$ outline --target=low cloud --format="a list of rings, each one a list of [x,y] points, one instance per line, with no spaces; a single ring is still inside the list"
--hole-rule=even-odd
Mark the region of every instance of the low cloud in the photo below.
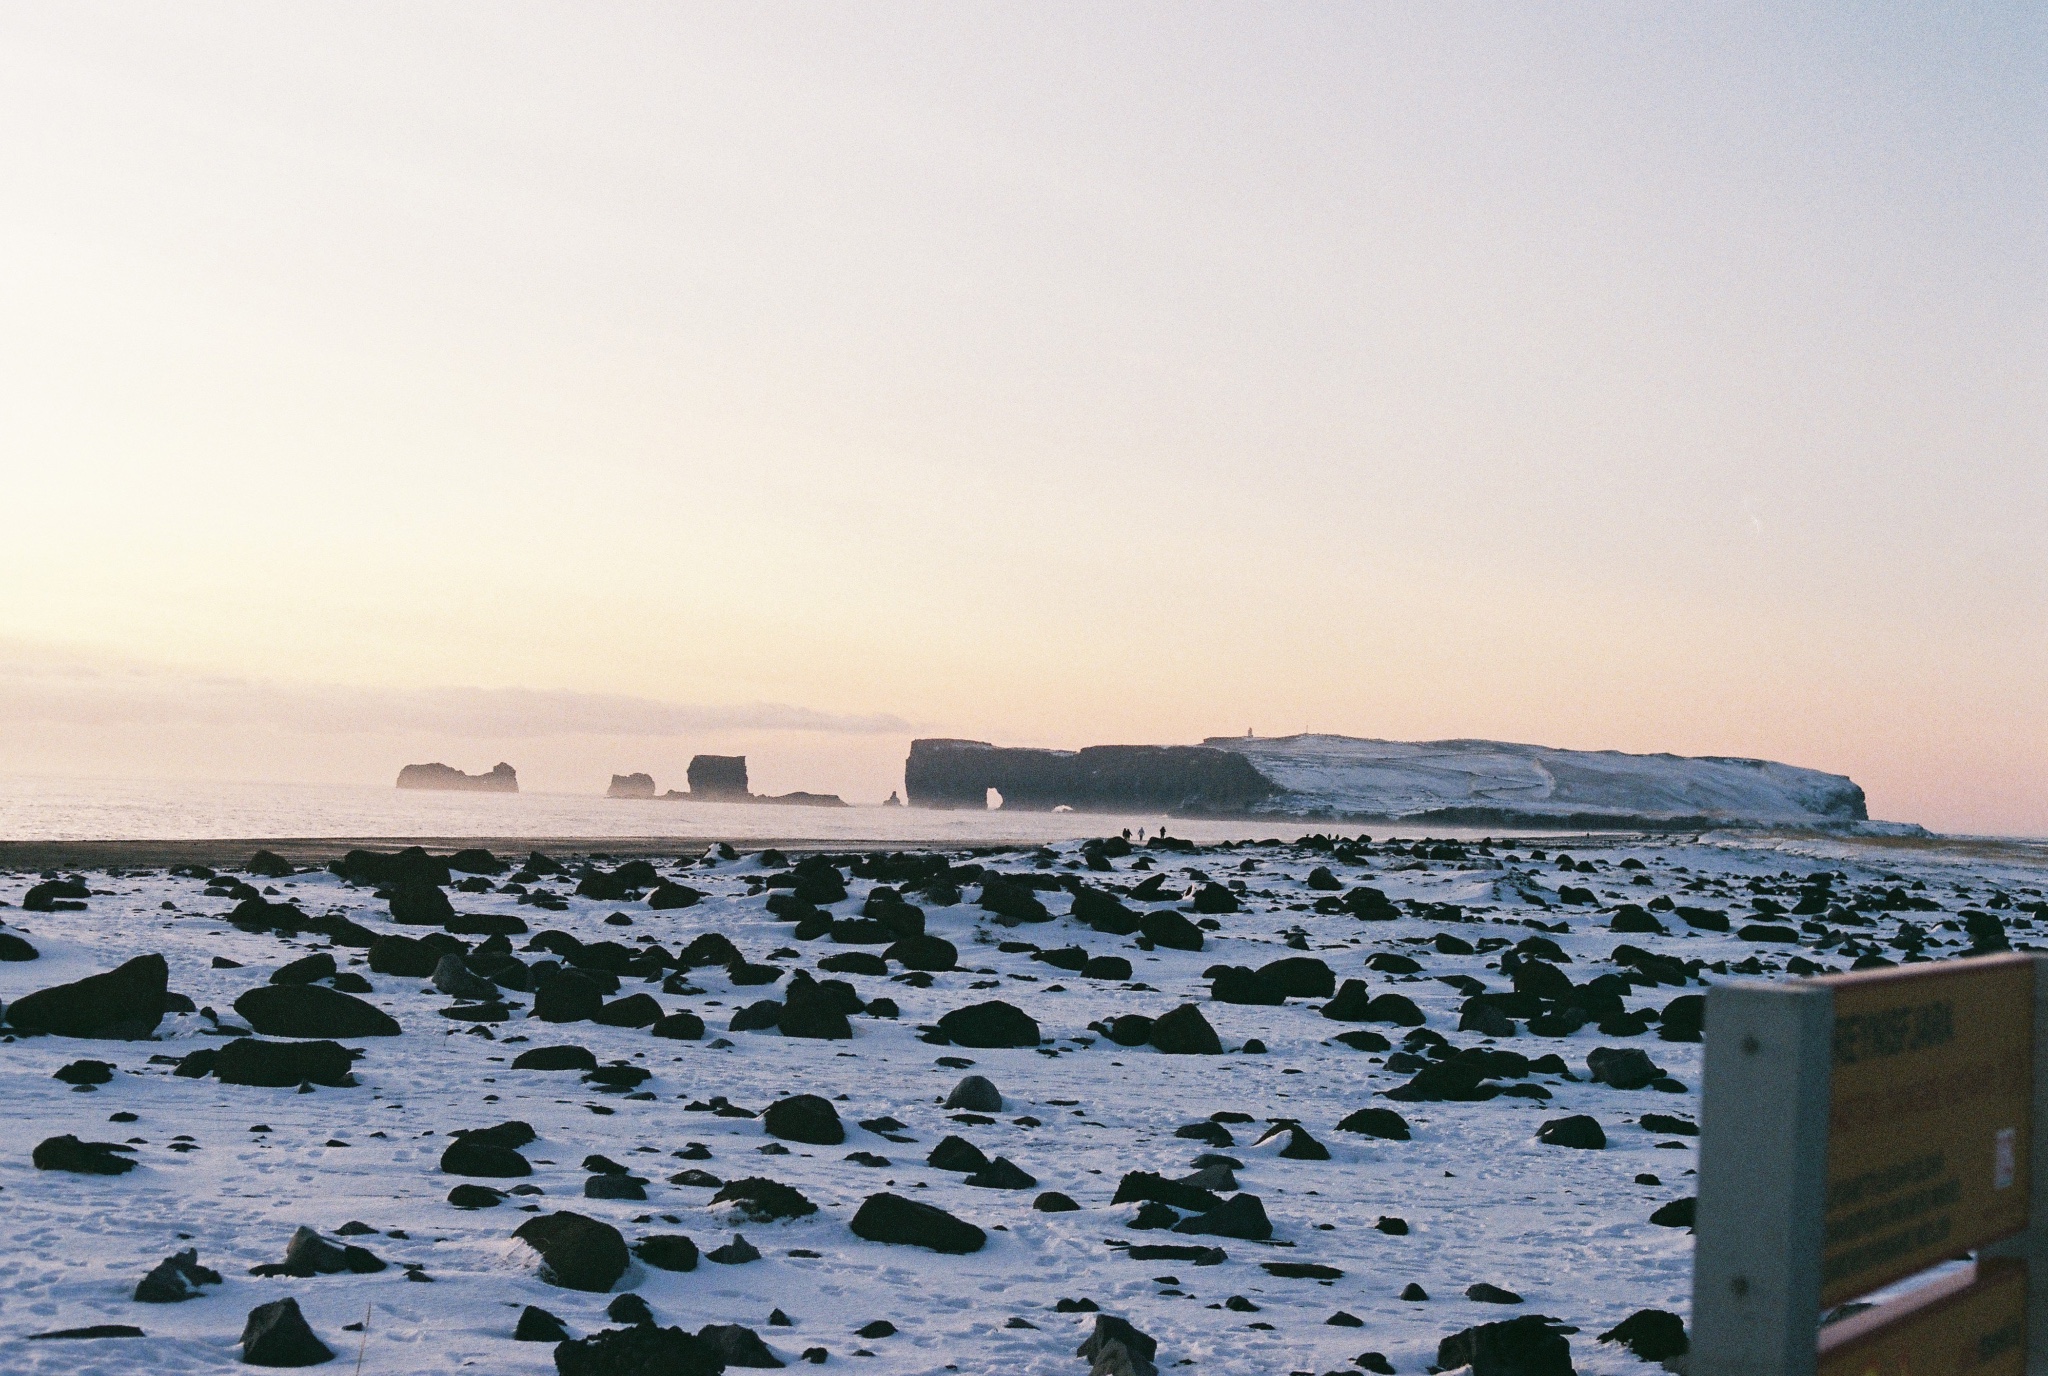
[[[148,663],[20,644],[0,644],[0,725],[29,727],[35,724],[201,726],[337,735],[399,732],[482,738],[596,736],[657,738],[733,730],[791,731],[848,734],[909,733],[910,724],[892,714],[846,714],[776,703],[720,705],[681,703],[628,695],[514,688],[445,687],[394,689],[256,680],[204,674]]]

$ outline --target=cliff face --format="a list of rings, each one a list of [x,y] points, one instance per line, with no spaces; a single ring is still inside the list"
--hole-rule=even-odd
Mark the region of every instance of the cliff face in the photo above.
[[[1278,738],[1212,738],[1204,744],[1242,756],[1279,788],[1257,811],[1296,816],[1407,818],[1477,826],[1509,825],[1518,821],[1584,827],[1609,822],[1684,820],[1690,823],[1848,823],[1868,820],[1864,790],[1844,776],[1758,759],[1570,750],[1483,740],[1398,742],[1323,735]]]
[[[1780,825],[1834,827],[1868,821],[1864,791],[1845,776],[1755,759],[1569,750],[1491,741],[1392,742],[1326,735],[1306,735],[1276,739],[1218,737],[1197,746],[1100,746],[1075,751],[999,748],[982,741],[915,740],[905,770],[906,794],[912,806],[981,809],[993,787],[1011,809],[1161,812],[1184,816],[1259,815],[1340,820],[1395,820],[1486,827],[1544,827]]]
[[[687,769],[690,796],[699,800],[746,801],[750,798],[745,756],[726,757],[699,754],[693,757]]]
[[[997,789],[1006,808],[1046,810],[1061,806],[1087,811],[1140,809],[1190,815],[1241,813],[1280,791],[1242,757],[1224,751],[1194,746],[1100,746],[1071,751],[995,747],[985,742],[928,739],[913,741],[905,772],[906,795],[911,805],[934,808],[985,808],[988,788]]]
[[[401,789],[518,793],[516,771],[509,763],[499,762],[489,773],[470,775],[440,762],[423,764],[409,764],[401,769],[395,785]]]

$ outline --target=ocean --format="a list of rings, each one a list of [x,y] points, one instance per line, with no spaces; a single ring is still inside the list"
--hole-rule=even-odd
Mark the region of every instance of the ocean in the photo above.
[[[40,778],[0,776],[0,841],[191,840],[254,838],[439,838],[472,837],[586,839],[662,838],[733,842],[967,846],[1006,843],[1048,843],[1143,828],[1148,836],[1165,825],[1171,834],[1202,842],[1269,837],[1292,840],[1330,824],[1256,819],[1197,821],[1164,818],[1161,814],[1119,815],[1009,811],[949,811],[877,806],[830,808],[758,804],[624,800],[573,794],[424,792],[360,785]]]

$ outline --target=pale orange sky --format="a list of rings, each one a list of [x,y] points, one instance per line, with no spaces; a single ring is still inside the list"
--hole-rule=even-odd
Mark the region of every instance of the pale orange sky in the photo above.
[[[1960,830],[2048,833],[2048,307],[2048,21],[2031,6],[1780,9],[1040,5],[1028,9],[92,4],[0,7],[0,443],[7,495],[0,582],[0,771],[387,781],[408,758],[517,763],[531,786],[594,792],[615,769],[674,779],[696,749],[746,749],[764,786],[885,795],[913,733],[1056,745],[1312,730],[1761,756],[1851,774],[1880,815]],[[555,717],[506,724],[420,713],[447,689],[530,689]],[[619,699],[721,709],[654,720]]]

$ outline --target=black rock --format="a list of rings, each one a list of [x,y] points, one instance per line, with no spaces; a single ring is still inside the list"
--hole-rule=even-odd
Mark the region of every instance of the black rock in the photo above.
[[[1401,1115],[1393,1110],[1381,1108],[1364,1108],[1353,1112],[1337,1123],[1337,1130],[1366,1135],[1385,1140],[1406,1141],[1411,1139],[1410,1127]]]
[[[1322,1008],[1322,1016],[1333,1021],[1356,1022],[1371,1020],[1370,1006],[1372,1001],[1365,981],[1360,979],[1346,979],[1339,990]]]
[[[507,1196],[503,1192],[489,1187],[465,1183],[454,1186],[447,1195],[447,1202],[453,1207],[470,1210],[499,1206]]]
[[[132,1325],[100,1324],[52,1331],[28,1335],[26,1341],[67,1340],[87,1340],[141,1338],[146,1336],[143,1330]]]
[[[817,1206],[794,1187],[763,1177],[747,1177],[726,1183],[713,1195],[712,1204],[731,1203],[741,1215],[754,1222],[765,1223],[808,1216],[817,1212]]]
[[[386,1263],[364,1248],[355,1245],[337,1246],[326,1241],[310,1228],[301,1226],[295,1229],[287,1244],[283,1261],[251,1268],[251,1273],[264,1276],[288,1276],[303,1278],[331,1274],[372,1274],[386,1270]]]
[[[590,1071],[596,1069],[597,1063],[594,1053],[584,1047],[575,1045],[532,1048],[519,1054],[512,1062],[512,1069],[544,1071]]]
[[[643,1298],[629,1292],[615,1297],[606,1308],[606,1316],[614,1322],[632,1324],[653,1324],[654,1318],[651,1308]]]
[[[965,1254],[979,1251],[987,1240],[984,1231],[934,1206],[914,1201],[889,1193],[879,1193],[866,1198],[849,1225],[854,1233],[865,1240],[881,1243],[919,1246],[944,1254]]]
[[[845,1130],[831,1102],[819,1095],[801,1094],[779,1100],[769,1106],[762,1114],[763,1127],[771,1136],[814,1145],[835,1145],[845,1142]]]
[[[1599,1121],[1588,1115],[1574,1115],[1569,1117],[1544,1122],[1537,1135],[1537,1140],[1545,1144],[1582,1149],[1603,1149],[1606,1145],[1606,1138]]]
[[[510,1146],[497,1144],[479,1136],[459,1137],[446,1147],[440,1159],[439,1169],[444,1173],[478,1178],[519,1178],[531,1175],[531,1166],[521,1154]]]
[[[956,969],[958,959],[957,948],[949,941],[936,935],[926,934],[898,939],[882,953],[884,959],[897,962],[907,969],[940,972]]]
[[[818,968],[832,973],[880,977],[888,974],[888,963],[884,957],[865,951],[849,951],[826,957],[818,962]]]
[[[250,1036],[232,1040],[219,1049],[212,1066],[212,1074],[223,1083],[276,1088],[309,1083],[339,1088],[353,1085],[351,1054],[336,1042],[327,1040],[293,1043],[264,1041]]]
[[[720,1265],[741,1265],[760,1260],[762,1254],[740,1234],[735,1233],[731,1242],[712,1249],[705,1254],[707,1259]]]
[[[1018,1190],[1035,1188],[1038,1181],[1006,1157],[998,1156],[981,1169],[967,1176],[963,1183],[979,1188]]]
[[[279,985],[306,984],[319,980],[332,978],[337,973],[337,966],[332,953],[320,952],[286,963],[270,976],[270,983]]]
[[[1705,999],[1703,995],[1692,994],[1676,997],[1663,1009],[1658,1026],[1658,1035],[1661,1040],[1677,1042],[1698,1042],[1702,1040],[1705,1011]]]
[[[1113,896],[1091,888],[1081,887],[1073,893],[1071,916],[1094,930],[1107,935],[1127,936],[1139,931],[1141,916]]]
[[[112,1063],[96,1060],[80,1060],[68,1063],[52,1074],[54,1079],[73,1085],[98,1085],[110,1082],[116,1068]]]
[[[38,959],[40,953],[31,943],[11,932],[0,931],[0,962],[24,962]]]
[[[1193,894],[1191,905],[1197,913],[1212,915],[1236,913],[1240,906],[1236,896],[1227,886],[1212,881],[1200,885]]]
[[[1153,1026],[1153,1019],[1141,1015],[1129,1014],[1112,1017],[1106,1022],[1091,1025],[1119,1046],[1134,1047],[1148,1044]]]
[[[1324,961],[1316,957],[1296,956],[1276,960],[1259,967],[1257,973],[1281,988],[1287,997],[1315,998],[1331,996],[1336,986],[1334,973]]]
[[[1470,1285],[1465,1292],[1466,1298],[1474,1302],[1513,1305],[1521,1304],[1523,1300],[1519,1294],[1485,1282]]]
[[[699,1257],[698,1249],[694,1241],[685,1235],[651,1235],[633,1244],[633,1254],[649,1265],[671,1272],[688,1272],[696,1269]]]
[[[672,910],[690,907],[701,901],[704,896],[702,892],[686,885],[665,880],[658,883],[648,895],[647,902],[650,908],[656,910]]]
[[[71,1134],[45,1139],[34,1148],[31,1160],[37,1169],[96,1175],[119,1175],[135,1169],[136,1162],[121,1154],[133,1149],[118,1144],[93,1141],[82,1141]]]
[[[927,1164],[938,1170],[968,1173],[986,1169],[989,1163],[988,1158],[973,1144],[955,1135],[947,1135],[928,1155]]]
[[[650,995],[643,993],[635,993],[603,1005],[590,1020],[605,1026],[633,1028],[650,1027],[658,1023],[664,1015],[661,1004]]]
[[[734,1032],[745,1032],[770,1029],[778,1026],[783,1016],[784,1006],[779,1000],[763,999],[737,1010],[729,1021],[728,1030]]]
[[[1040,1039],[1040,1029],[1033,1019],[1015,1006],[1003,1001],[990,1001],[951,1011],[938,1020],[939,1031],[954,1045],[974,1048],[1036,1047]]]
[[[1647,1053],[1638,1048],[1620,1048],[1598,1047],[1588,1054],[1587,1064],[1592,1080],[1624,1091],[1647,1087],[1666,1073],[1652,1061]]]
[[[378,937],[368,949],[368,964],[373,972],[412,978],[424,978],[432,975],[443,955],[453,953],[431,938],[421,939],[395,934]],[[449,938],[458,947],[462,944]]]
[[[448,884],[451,878],[448,861],[429,855],[422,847],[412,846],[392,854],[363,850],[352,850],[327,866],[331,872],[351,883],[398,886],[410,883],[441,886]]]
[[[1285,1003],[1286,992],[1279,984],[1244,966],[1212,967],[1210,996],[1214,1001],[1253,1006],[1278,1006]]]
[[[335,1354],[315,1336],[302,1315],[295,1299],[287,1297],[258,1306],[249,1313],[241,1339],[243,1364],[280,1368],[318,1365],[332,1359]]]
[[[1118,1204],[1137,1201],[1153,1201],[1191,1212],[1202,1213],[1219,1208],[1223,1201],[1218,1195],[1204,1188],[1184,1182],[1169,1180],[1153,1172],[1135,1171],[1124,1174],[1111,1202]]]
[[[1281,1123],[1270,1128],[1266,1134],[1259,1139],[1261,1143],[1275,1136],[1284,1135],[1287,1139],[1278,1155],[1283,1159],[1306,1160],[1329,1160],[1330,1156],[1327,1147],[1314,1138],[1306,1129],[1295,1123]]]
[[[541,1279],[559,1287],[595,1293],[607,1293],[628,1267],[629,1259],[623,1236],[608,1224],[568,1211],[531,1217],[513,1235],[534,1248],[542,1256]]]
[[[1439,1344],[1436,1366],[1443,1371],[1469,1366],[1473,1376],[1574,1376],[1568,1340],[1559,1330],[1559,1321],[1540,1315],[1525,1315],[1506,1321],[1475,1326],[1445,1338]]]
[[[801,985],[792,980],[787,1002],[781,1006],[777,1022],[783,1036],[816,1039],[844,1040],[852,1037],[847,1011],[836,1005],[828,996],[804,993]],[[735,1031],[739,1020],[735,1018]]]
[[[382,1010],[354,996],[317,985],[293,986],[270,985],[248,990],[235,1001],[235,1010],[260,1035],[300,1038],[349,1038],[401,1035],[400,1025]]]
[[[1416,1027],[1424,1025],[1427,1019],[1414,1002],[1404,995],[1389,993],[1373,997],[1367,1006],[1365,1021],[1387,1022],[1403,1026]]]
[[[512,1335],[516,1341],[560,1343],[569,1340],[569,1333],[559,1318],[550,1312],[536,1306],[529,1305],[524,1307]]]
[[[708,1324],[699,1329],[697,1336],[726,1366],[754,1369],[783,1367],[784,1363],[777,1359],[756,1332],[744,1326],[735,1324]]]
[[[81,879],[74,878],[44,881],[32,886],[23,897],[22,906],[26,911],[39,912],[76,911],[86,907],[85,900],[90,897],[90,890]]]
[[[667,1015],[653,1025],[650,1033],[657,1038],[684,1040],[700,1040],[704,1037],[706,1029],[703,1019],[695,1013],[684,1010]]]
[[[1037,1196],[1033,1203],[1034,1212],[1057,1213],[1080,1211],[1081,1206],[1070,1197],[1063,1193],[1055,1191],[1046,1191]]]
[[[1238,1194],[1203,1213],[1180,1221],[1172,1229],[1179,1233],[1220,1236],[1237,1239],[1263,1241],[1271,1238],[1273,1230],[1258,1196],[1247,1193]]]
[[[1196,1004],[1183,1004],[1152,1023],[1148,1033],[1149,1043],[1164,1054],[1221,1054],[1221,1044],[1216,1034]]]
[[[1143,1202],[1137,1211],[1123,1226],[1131,1230],[1148,1230],[1171,1229],[1181,1221],[1181,1216],[1176,1210],[1155,1201]]]
[[[604,1330],[579,1340],[561,1341],[553,1356],[558,1376],[717,1376],[727,1365],[705,1342],[677,1327],[634,1326]]]
[[[1690,1349],[1683,1319],[1677,1314],[1655,1309],[1637,1310],[1610,1330],[1597,1336],[1599,1341],[1617,1343],[1642,1361],[1661,1362],[1686,1354]]]
[[[441,888],[427,883],[410,882],[399,884],[390,891],[389,904],[393,919],[403,925],[439,926],[455,916],[451,902]]]
[[[187,1248],[161,1260],[137,1285],[132,1298],[138,1303],[174,1303],[197,1297],[200,1293],[199,1286],[209,1284],[221,1284],[220,1274],[197,1263],[197,1248]]]
[[[567,1022],[594,1019],[603,1010],[605,989],[588,975],[577,971],[559,971],[539,978],[536,985],[532,1016],[546,1021]]]
[[[1697,1201],[1693,1196],[1672,1201],[1660,1207],[1650,1215],[1649,1222],[1656,1226],[1693,1228],[1696,1223]]]
[[[1004,1102],[1001,1093],[992,1082],[983,1075],[969,1074],[957,1083],[943,1104],[943,1108],[982,1113],[998,1113],[1003,1111]]]
[[[1201,951],[1204,947],[1204,937],[1201,929],[1180,913],[1173,910],[1161,910],[1146,914],[1141,920],[1139,929],[1142,935],[1158,946],[1185,951]]]
[[[246,872],[264,878],[280,878],[287,877],[293,873],[292,864],[268,849],[258,849],[244,867]]]
[[[23,1031],[82,1038],[115,1039],[143,1039],[155,1031],[165,1012],[168,971],[164,956],[155,953],[131,959],[113,970],[28,994],[6,1007],[7,1023]]]
[[[1155,1376],[1156,1340],[1120,1317],[1098,1313],[1093,1330],[1077,1349],[1076,1355],[1090,1362],[1090,1376]]]

